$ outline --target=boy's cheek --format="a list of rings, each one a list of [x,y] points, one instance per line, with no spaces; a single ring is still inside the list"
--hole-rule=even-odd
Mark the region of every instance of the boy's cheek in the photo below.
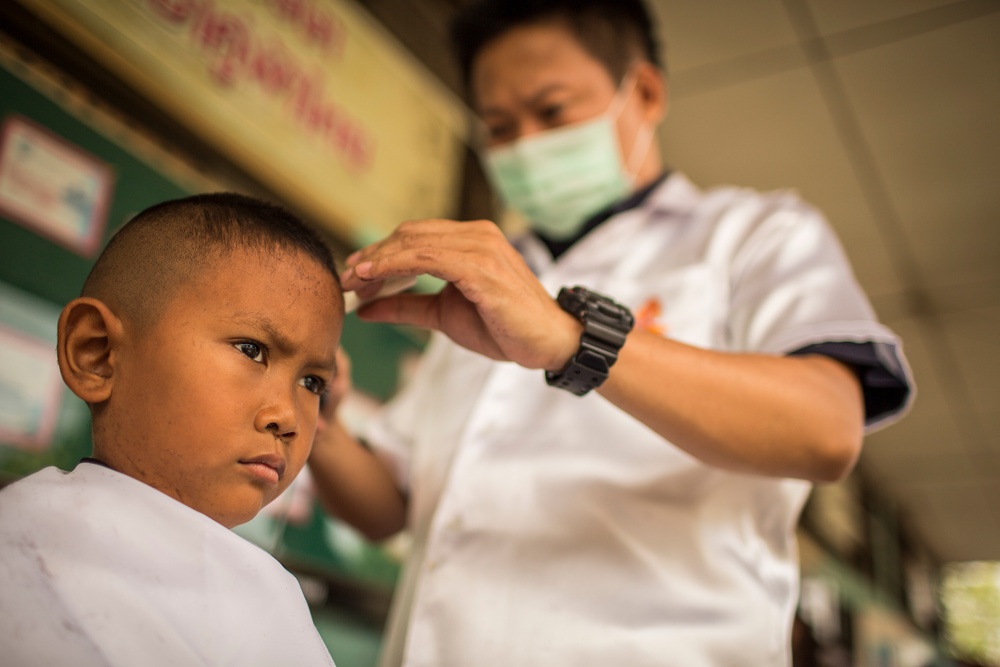
[[[316,423],[313,422],[304,429],[288,448],[285,474],[282,483],[286,486],[292,482],[306,464],[313,445],[316,431]]]
[[[307,461],[312,444],[312,438],[307,441],[303,440],[303,444],[297,448],[296,453],[290,459],[286,471],[286,480],[282,481],[289,485],[301,471]]]

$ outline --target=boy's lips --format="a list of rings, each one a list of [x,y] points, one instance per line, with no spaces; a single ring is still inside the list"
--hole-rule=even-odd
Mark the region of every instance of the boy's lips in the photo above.
[[[239,463],[243,465],[253,474],[262,480],[271,484],[277,484],[283,476],[285,470],[286,464],[283,458],[276,454],[266,454],[251,458],[240,460]]]

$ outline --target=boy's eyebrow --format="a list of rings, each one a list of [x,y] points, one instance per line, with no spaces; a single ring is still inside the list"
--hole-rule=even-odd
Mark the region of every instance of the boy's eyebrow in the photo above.
[[[239,313],[232,318],[236,323],[250,325],[262,331],[269,339],[271,345],[284,353],[291,353],[293,346],[289,338],[280,332],[275,324],[265,316],[257,314]]]
[[[241,314],[234,316],[234,321],[256,327],[264,333],[273,347],[285,354],[291,354],[294,350],[295,346],[289,338],[279,331],[278,327],[267,316],[256,314]],[[309,365],[328,368],[336,374],[337,368],[335,355],[308,361]]]

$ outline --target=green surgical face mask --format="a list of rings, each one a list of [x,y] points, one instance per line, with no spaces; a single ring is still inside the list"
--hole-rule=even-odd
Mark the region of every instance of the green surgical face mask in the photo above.
[[[634,177],[622,160],[615,125],[622,99],[620,90],[605,113],[592,120],[539,133],[487,151],[483,159],[488,177],[506,204],[522,214],[534,230],[547,238],[558,241],[573,238],[589,217],[626,196],[632,190]],[[636,149],[643,140],[646,144],[639,157],[644,159],[652,140],[652,127],[638,135],[630,153],[629,163],[635,163]]]

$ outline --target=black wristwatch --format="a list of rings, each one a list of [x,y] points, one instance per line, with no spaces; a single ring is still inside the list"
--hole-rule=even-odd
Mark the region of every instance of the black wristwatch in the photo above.
[[[634,327],[634,318],[630,310],[607,297],[590,291],[580,285],[571,288],[563,287],[559,293],[556,301],[565,310],[580,320],[584,327],[580,340],[580,347],[564,368],[557,372],[545,371],[545,378],[548,385],[564,389],[580,397],[599,386],[607,379],[611,366],[617,361],[618,353],[625,341],[626,336]]]

